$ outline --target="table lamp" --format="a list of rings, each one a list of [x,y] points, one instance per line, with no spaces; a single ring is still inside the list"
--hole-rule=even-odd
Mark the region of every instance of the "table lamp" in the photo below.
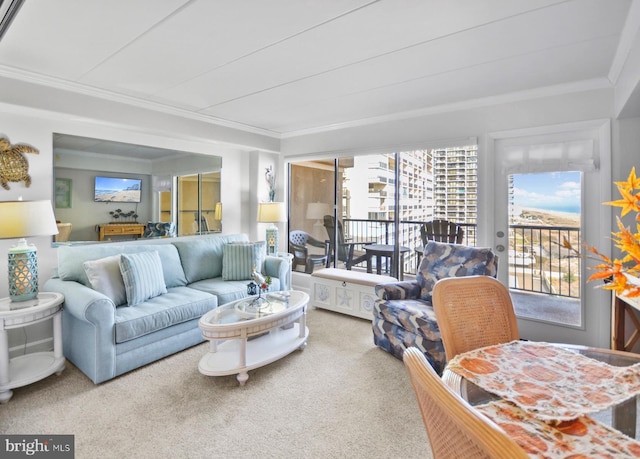
[[[8,252],[9,296],[13,302],[27,301],[37,297],[38,289],[37,250],[33,244],[27,244],[26,237],[56,235],[58,231],[50,200],[34,201],[25,201],[19,200],[0,202],[0,214],[3,218],[0,222],[0,239],[20,238],[17,245],[10,248]]]
[[[269,202],[265,203],[259,203],[258,210],[257,221],[261,223],[271,223],[271,226],[267,227],[266,232],[267,255],[276,255],[278,252],[278,229],[275,223],[286,221],[286,211],[284,203],[280,202]]]

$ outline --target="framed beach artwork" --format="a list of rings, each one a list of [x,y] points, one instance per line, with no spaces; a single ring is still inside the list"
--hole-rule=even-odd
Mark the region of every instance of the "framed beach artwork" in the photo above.
[[[71,208],[72,206],[71,194],[72,188],[72,179],[55,178],[55,208]]]

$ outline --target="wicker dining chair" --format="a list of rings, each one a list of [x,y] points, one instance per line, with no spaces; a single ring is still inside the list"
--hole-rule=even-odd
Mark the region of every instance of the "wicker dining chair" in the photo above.
[[[436,282],[433,289],[432,301],[447,361],[460,353],[486,346],[508,342],[519,339],[518,325],[509,291],[502,283],[493,277],[480,275],[476,276],[443,278]]]
[[[520,446],[493,422],[472,407],[444,384],[420,350],[410,346],[404,353],[403,360],[412,384],[427,433],[434,459],[448,459],[503,458],[516,459],[529,457]]]

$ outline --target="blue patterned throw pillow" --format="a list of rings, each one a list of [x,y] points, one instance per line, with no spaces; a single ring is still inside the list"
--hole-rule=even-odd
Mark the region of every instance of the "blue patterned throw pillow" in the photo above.
[[[122,254],[120,261],[120,269],[125,287],[127,302],[129,306],[133,306],[160,295],[168,292],[167,291],[163,275],[161,260],[157,251],[152,251],[129,254]]]

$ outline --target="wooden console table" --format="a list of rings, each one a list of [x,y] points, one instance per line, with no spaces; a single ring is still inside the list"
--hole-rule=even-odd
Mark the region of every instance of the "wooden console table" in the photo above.
[[[631,352],[633,347],[640,338],[640,321],[636,315],[636,311],[640,311],[640,298],[630,298],[625,296],[613,294],[612,323],[612,349],[617,350],[627,351]],[[626,317],[630,319],[634,327],[631,335],[627,341],[625,333],[626,325]]]
[[[141,237],[144,235],[145,225],[137,223],[110,223],[106,224],[102,224],[98,225],[99,229],[99,241],[104,241],[105,237],[114,236],[137,235],[135,236]]]

